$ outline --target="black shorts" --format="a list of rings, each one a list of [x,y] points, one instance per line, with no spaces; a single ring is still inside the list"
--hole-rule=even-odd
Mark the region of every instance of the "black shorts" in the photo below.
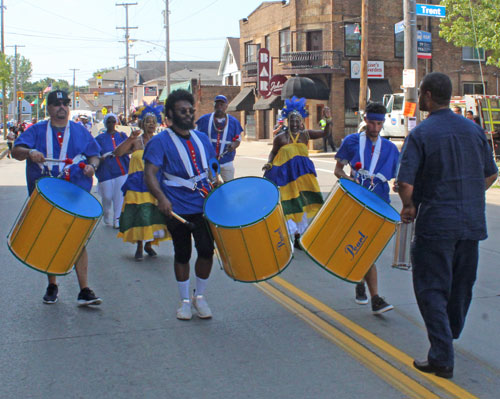
[[[200,214],[180,215],[185,219],[195,225],[194,231],[191,232],[187,226],[173,217],[167,219],[167,227],[172,237],[174,247],[175,263],[188,263],[191,257],[192,250],[191,239],[191,234],[193,235],[197,251],[199,257],[207,259],[212,258],[214,251],[214,242],[210,232],[206,221],[201,213]]]

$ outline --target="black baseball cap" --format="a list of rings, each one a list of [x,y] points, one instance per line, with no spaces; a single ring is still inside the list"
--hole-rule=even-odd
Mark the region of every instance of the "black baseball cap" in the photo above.
[[[65,101],[69,102],[71,100],[70,99],[65,91],[60,90],[57,90],[50,92],[48,96],[47,97],[47,105],[50,105],[55,103],[58,101]]]

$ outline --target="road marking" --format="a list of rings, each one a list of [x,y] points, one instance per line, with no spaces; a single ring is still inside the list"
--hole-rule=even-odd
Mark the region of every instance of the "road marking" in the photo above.
[[[357,335],[411,369],[452,395],[457,398],[462,399],[478,399],[476,396],[450,381],[436,376],[432,374],[423,373],[413,368],[413,359],[405,353],[399,350],[385,341],[335,311],[320,301],[314,298],[285,280],[279,277],[274,277],[272,281],[291,293],[330,317]]]
[[[341,348],[362,364],[384,380],[404,394],[409,398],[422,399],[440,399],[437,395],[420,384],[354,340],[331,325],[297,302],[269,284],[265,282],[256,284],[261,290],[295,314],[328,339]]]

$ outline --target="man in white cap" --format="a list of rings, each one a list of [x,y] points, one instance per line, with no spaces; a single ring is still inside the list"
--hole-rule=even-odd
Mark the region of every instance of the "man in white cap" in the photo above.
[[[240,145],[243,128],[237,119],[226,113],[228,102],[227,98],[223,95],[217,95],[214,100],[214,112],[206,114],[199,118],[196,124],[198,130],[207,134],[211,141],[220,164],[220,174],[224,182],[234,179],[235,171],[233,161],[235,157],[235,150]]]

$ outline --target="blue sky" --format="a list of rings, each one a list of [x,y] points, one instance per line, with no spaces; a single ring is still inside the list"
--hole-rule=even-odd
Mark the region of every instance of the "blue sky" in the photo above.
[[[76,68],[76,85],[84,85],[95,70],[107,67],[125,66],[124,30],[115,27],[125,27],[125,8],[115,3],[139,3],[129,7],[129,26],[139,28],[130,30],[130,36],[134,41],[130,48],[130,54],[135,56],[135,60],[165,60],[165,32],[163,25],[164,0],[5,0],[4,25],[6,46],[20,45],[17,51],[33,63],[33,81],[48,77],[67,80],[72,84],[73,74],[72,68]],[[170,0],[170,60],[219,60],[222,54],[225,36],[239,37],[239,20],[247,16],[261,4],[262,0]],[[5,47],[6,55],[14,55],[14,47]],[[133,67],[134,56],[129,60]]]

